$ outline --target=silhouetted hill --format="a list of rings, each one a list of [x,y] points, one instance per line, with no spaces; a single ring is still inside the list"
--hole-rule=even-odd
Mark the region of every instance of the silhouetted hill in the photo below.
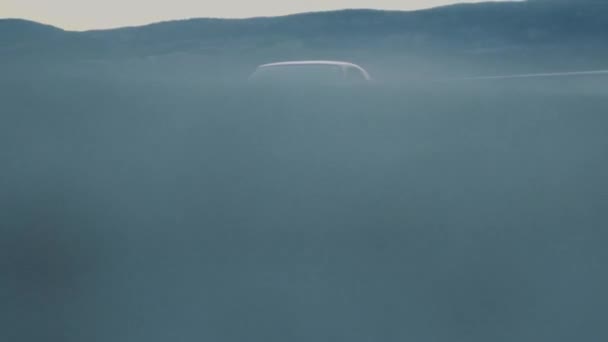
[[[427,10],[407,12],[399,12],[364,10],[351,10],[302,14],[271,18],[258,18],[242,20],[198,19],[160,23],[146,26],[105,31],[95,31],[88,34],[124,43],[148,46],[158,46],[171,42],[194,46],[203,41],[217,41],[225,44],[236,43],[242,38],[291,39],[313,40],[323,37],[329,40],[334,39],[343,44],[352,44],[363,39],[374,40],[395,35],[415,36],[417,42],[422,37],[429,41],[472,46],[484,44],[489,45],[499,45],[503,43],[530,43],[534,42],[559,43],[576,39],[589,39],[604,38],[608,33],[608,23],[605,19],[608,12],[608,6],[596,3],[549,4],[541,1],[529,3],[486,3],[448,6]]]
[[[366,10],[349,10],[301,14],[277,17],[242,19],[196,19],[165,22],[137,27],[79,32],[72,32],[24,21],[0,20],[0,44],[5,59],[22,60],[24,55],[39,61],[84,61],[109,62],[141,60],[172,63],[195,59],[199,60],[240,58],[247,57],[254,63],[276,59],[304,57],[309,58],[346,58],[368,60],[377,56],[450,55],[496,56],[503,58],[528,60],[532,57],[552,59],[560,55],[584,66],[604,49],[608,35],[608,3],[597,1],[532,0],[528,2],[495,2],[455,5],[411,12]]]
[[[102,55],[101,50],[104,46],[97,40],[83,33],[66,31],[56,27],[25,20],[17,19],[2,19],[0,22],[0,61],[36,62],[37,63],[47,61],[70,61]]]
[[[64,31],[58,28],[52,26],[40,24],[35,22],[19,19],[5,19],[0,21],[0,46],[7,47],[13,44],[23,44],[42,41],[60,36]]]

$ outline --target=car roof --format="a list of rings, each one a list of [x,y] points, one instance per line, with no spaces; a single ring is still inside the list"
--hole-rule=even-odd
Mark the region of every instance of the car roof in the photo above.
[[[352,63],[339,61],[332,61],[316,60],[314,61],[291,61],[272,63],[261,65],[260,68],[280,66],[288,66],[311,65],[320,65],[341,66],[348,66],[357,68],[361,68],[357,65]]]

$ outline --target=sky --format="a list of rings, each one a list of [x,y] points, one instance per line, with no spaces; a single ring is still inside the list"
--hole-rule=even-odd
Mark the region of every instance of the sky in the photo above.
[[[411,10],[465,2],[479,2],[483,0],[321,0],[0,0],[0,18],[21,18],[40,22],[71,30],[80,30],[108,28],[139,25],[161,21],[202,17],[216,17],[239,18],[261,16],[273,16],[304,12],[331,10],[349,8],[370,8],[400,10]]]

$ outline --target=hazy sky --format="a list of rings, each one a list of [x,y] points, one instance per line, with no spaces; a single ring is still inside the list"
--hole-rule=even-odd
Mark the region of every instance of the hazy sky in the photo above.
[[[302,12],[348,8],[375,8],[409,10],[462,2],[481,2],[479,0],[316,0],[132,0],[0,0],[0,18],[24,18],[58,26],[67,29],[73,29],[77,30],[137,25],[166,20],[200,17],[234,17],[271,16]]]

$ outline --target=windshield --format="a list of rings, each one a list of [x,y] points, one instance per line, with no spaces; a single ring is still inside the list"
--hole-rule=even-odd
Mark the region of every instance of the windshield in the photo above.
[[[316,84],[337,84],[344,81],[344,74],[341,67],[328,65],[288,65],[286,66],[279,66],[261,67],[251,76],[251,80],[262,83],[291,83]]]

